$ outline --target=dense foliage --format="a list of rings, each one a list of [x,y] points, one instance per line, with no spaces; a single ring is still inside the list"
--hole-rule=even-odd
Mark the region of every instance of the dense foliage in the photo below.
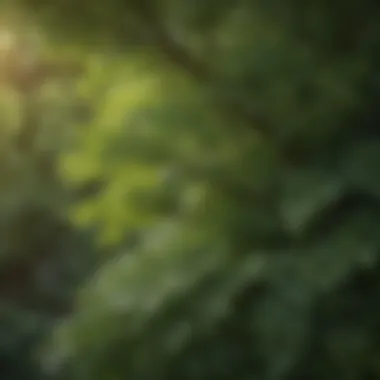
[[[34,123],[34,149],[15,149],[13,131],[3,138],[1,218],[2,249],[4,272],[1,276],[5,314],[11,306],[14,333],[5,321],[0,375],[7,379],[62,378],[66,380],[231,379],[377,379],[380,375],[380,311],[376,306],[380,293],[380,240],[378,228],[380,220],[380,140],[377,101],[380,94],[378,71],[380,56],[380,4],[370,0],[254,1],[142,0],[91,2],[17,0],[24,18],[39,25],[47,36],[46,52],[55,57],[72,56],[84,65],[82,76],[69,83],[49,83],[32,96],[19,99],[20,110],[11,113],[34,118],[5,119],[4,126],[19,124],[21,131]],[[28,279],[44,270],[48,277],[42,285]],[[7,263],[24,268],[12,271]],[[25,322],[32,327],[24,335]]]

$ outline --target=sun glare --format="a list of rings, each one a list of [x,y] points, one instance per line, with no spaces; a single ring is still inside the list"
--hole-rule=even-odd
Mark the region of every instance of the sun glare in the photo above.
[[[15,34],[8,30],[0,30],[0,49],[3,50],[8,50],[13,46],[14,46],[16,42],[16,38]]]

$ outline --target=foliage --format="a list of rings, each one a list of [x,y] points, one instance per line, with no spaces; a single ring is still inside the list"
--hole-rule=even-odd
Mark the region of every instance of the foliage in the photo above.
[[[377,109],[380,7],[372,1],[233,1],[115,1],[75,4],[58,0],[54,3],[18,1],[24,9],[33,6],[33,16],[56,38],[78,44],[83,51],[91,51],[87,75],[77,90],[92,106],[93,118],[82,125],[73,144],[64,148],[59,174],[75,189],[92,182],[101,183],[100,192],[70,204],[70,216],[77,225],[96,229],[102,250],[98,273],[78,291],[75,311],[54,329],[51,345],[47,346],[42,365],[49,374],[72,379],[218,379],[370,379],[379,377],[379,314],[375,306],[379,290],[379,206]]]
[[[0,162],[1,172],[0,195],[0,234],[1,238],[0,251],[0,306],[1,324],[0,371],[2,377],[12,379],[37,379],[42,377],[38,360],[33,349],[52,327],[56,320],[71,309],[72,298],[78,284],[88,272],[91,267],[93,253],[92,234],[86,231],[80,232],[73,227],[66,210],[71,197],[70,191],[57,175],[57,161],[64,141],[69,142],[69,130],[58,132],[67,124],[68,108],[64,101],[54,94],[53,88],[43,88],[30,99],[17,92],[12,92],[8,87],[2,88],[2,148]],[[29,135],[32,139],[28,149],[19,145],[20,136]],[[60,118],[54,116],[59,112]]]

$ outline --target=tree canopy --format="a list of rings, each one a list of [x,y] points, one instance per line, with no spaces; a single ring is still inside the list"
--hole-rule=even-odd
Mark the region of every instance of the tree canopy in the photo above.
[[[20,39],[15,49],[2,48],[2,124],[0,224],[2,266],[0,270],[1,316],[0,375],[7,379],[123,380],[214,379],[220,380],[377,379],[380,375],[380,314],[376,305],[380,292],[379,262],[380,182],[380,151],[379,116],[380,4],[370,0],[257,1],[142,0],[91,2],[13,0],[4,10],[4,31],[16,29]],[[40,38],[38,50],[31,38],[34,30]]]

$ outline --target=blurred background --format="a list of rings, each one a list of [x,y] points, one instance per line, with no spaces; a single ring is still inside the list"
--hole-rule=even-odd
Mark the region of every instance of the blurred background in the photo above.
[[[81,0],[11,0],[0,5],[0,379],[13,380],[380,380],[380,109],[380,2],[369,0],[138,0]]]

